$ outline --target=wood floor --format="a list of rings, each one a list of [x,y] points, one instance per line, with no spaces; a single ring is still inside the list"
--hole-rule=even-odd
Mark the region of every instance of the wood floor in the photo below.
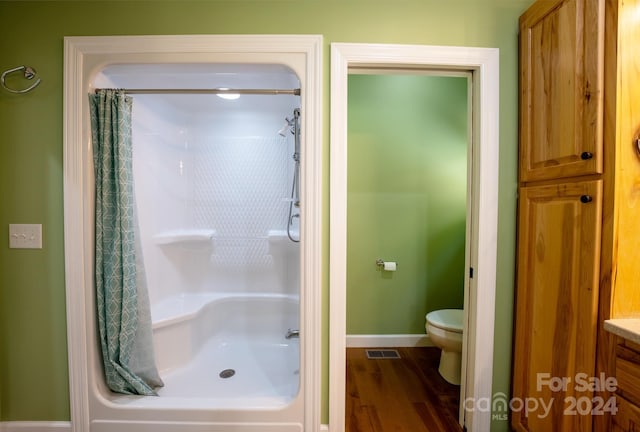
[[[439,349],[434,347],[422,347],[418,348],[396,348],[400,355],[401,359],[368,359],[364,348],[347,348],[346,395],[346,432],[458,432],[462,430],[458,423],[458,412],[460,387],[449,384],[437,372],[440,353]]]

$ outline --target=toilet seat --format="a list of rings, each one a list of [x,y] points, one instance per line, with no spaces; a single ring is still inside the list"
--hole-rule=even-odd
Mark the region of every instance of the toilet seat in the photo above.
[[[444,309],[430,312],[426,316],[426,320],[430,326],[457,333],[462,333],[463,329],[463,310],[459,309]]]

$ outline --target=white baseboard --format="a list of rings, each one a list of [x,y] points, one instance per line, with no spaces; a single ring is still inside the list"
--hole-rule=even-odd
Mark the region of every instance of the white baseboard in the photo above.
[[[0,432],[71,432],[71,422],[57,422],[39,421],[35,422],[31,421],[12,421],[8,422],[0,422]]]
[[[346,347],[351,348],[379,348],[402,347],[415,347],[434,346],[427,334],[397,334],[395,335],[346,335]]]
[[[327,432],[329,431],[329,427],[328,424],[323,424],[321,425],[320,426],[320,432]]]

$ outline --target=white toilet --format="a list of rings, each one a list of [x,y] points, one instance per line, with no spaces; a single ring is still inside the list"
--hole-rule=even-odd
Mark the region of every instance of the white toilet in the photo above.
[[[463,310],[457,309],[444,309],[430,312],[426,316],[426,332],[433,344],[441,349],[441,356],[438,370],[441,376],[448,382],[456,385],[460,385],[461,379],[461,364],[463,321]]]

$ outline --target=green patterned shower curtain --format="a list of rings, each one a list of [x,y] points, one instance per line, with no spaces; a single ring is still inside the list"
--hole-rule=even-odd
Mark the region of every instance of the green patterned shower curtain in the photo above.
[[[156,368],[153,347],[148,295],[144,275],[141,250],[138,235],[133,185],[131,124],[132,100],[121,91],[108,89],[89,96],[91,120],[96,192],[95,223],[95,267],[96,299],[99,331],[106,382],[111,391],[128,394],[155,395],[155,388],[163,385]]]

